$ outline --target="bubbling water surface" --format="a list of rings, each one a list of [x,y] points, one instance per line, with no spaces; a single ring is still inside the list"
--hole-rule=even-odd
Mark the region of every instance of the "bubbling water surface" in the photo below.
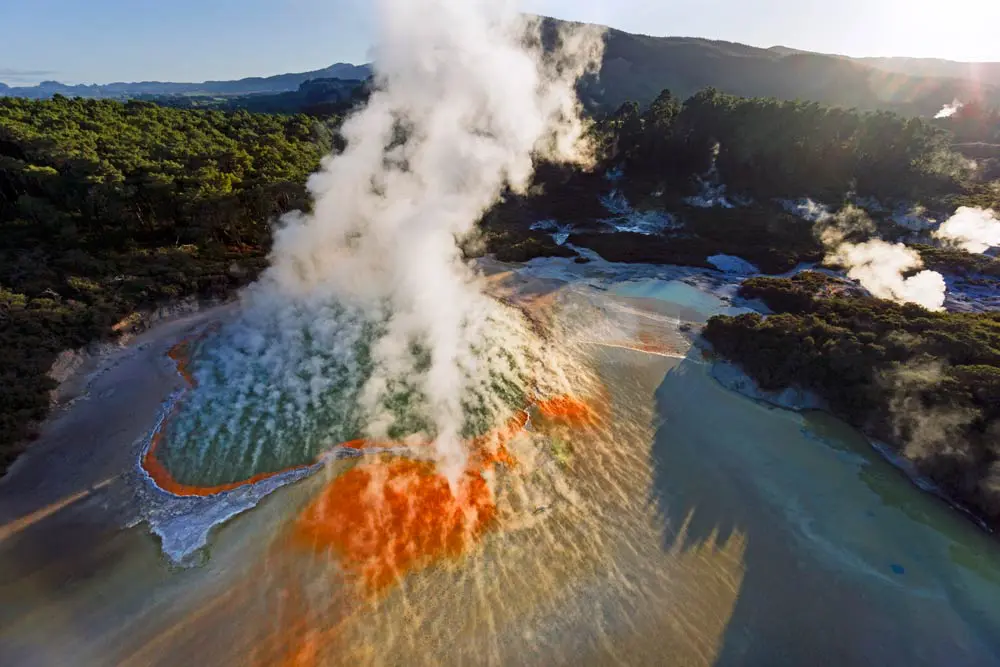
[[[191,387],[155,439],[153,466],[160,466],[179,487],[200,487],[221,491],[291,468],[313,465],[322,454],[343,443],[389,446],[403,445],[430,457],[433,452],[422,447],[435,439],[425,396],[405,373],[388,376],[383,399],[373,415],[361,396],[377,367],[370,350],[379,337],[381,323],[366,319],[358,312],[332,303],[318,313],[289,306],[274,311],[246,310],[234,321],[175,351],[179,370]],[[530,375],[538,362],[538,346],[516,310],[496,304],[494,332],[469,352],[477,363],[466,370],[467,395],[463,401],[465,416],[463,435],[466,439],[482,438],[528,405],[535,388]],[[409,351],[410,365],[417,373],[428,364],[426,346],[414,339]]]

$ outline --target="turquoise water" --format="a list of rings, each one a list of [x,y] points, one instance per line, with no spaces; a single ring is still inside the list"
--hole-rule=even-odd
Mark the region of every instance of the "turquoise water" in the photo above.
[[[161,555],[162,544],[144,525],[122,530],[116,512],[134,502],[131,492],[79,503],[0,545],[0,571],[12,599],[6,624],[0,624],[0,652],[20,665],[181,665],[290,664],[268,647],[312,648],[318,665],[634,665],[962,667],[1000,665],[1000,552],[995,539],[931,494],[923,493],[875,451],[859,433],[823,413],[797,413],[763,405],[721,387],[696,352],[681,360],[616,345],[639,306],[679,308],[702,317],[725,305],[674,285],[678,303],[641,295],[626,309],[581,307],[581,299],[606,304],[606,292],[579,290],[551,306],[553,318],[572,332],[575,318],[589,333],[600,316],[621,318],[608,345],[594,344],[595,333],[573,354],[589,370],[573,388],[597,407],[598,419],[588,427],[533,424],[508,445],[518,465],[495,470],[496,523],[464,556],[412,574],[374,599],[359,599],[342,576],[335,556],[296,547],[288,532],[301,511],[343,467],[279,489],[252,511],[241,510],[213,532],[196,568],[175,568]],[[243,383],[259,393],[240,356],[223,355],[234,364],[209,414],[236,407]],[[252,358],[269,359],[275,372],[303,357],[281,356],[279,344],[267,356],[247,337],[243,349]],[[314,329],[322,351],[337,343],[336,333]],[[213,367],[195,364],[195,374],[207,389]],[[299,334],[289,329],[270,336],[290,344]],[[170,509],[165,510],[178,525],[193,520]],[[271,411],[265,394],[254,405]]]
[[[715,535],[741,534],[746,536],[745,574],[718,660],[719,664],[987,665],[1000,663],[1000,552],[994,539],[936,497],[918,490],[903,473],[884,460],[861,434],[823,413],[799,414],[758,404],[725,390],[708,376],[706,365],[689,359],[667,374],[656,395],[662,422],[653,451],[659,469],[656,493],[667,516],[691,515],[687,529],[679,539],[691,544]]]
[[[434,437],[425,395],[420,383],[430,359],[425,347],[413,342],[406,356],[389,370],[374,355],[382,333],[380,325],[334,304],[308,310],[291,305],[284,309],[258,311],[248,310],[193,345],[189,367],[197,386],[186,391],[166,425],[156,455],[179,483],[207,486],[226,484],[315,462],[319,455],[344,442],[369,436],[366,425],[377,419],[388,423],[380,439],[396,441],[415,434],[423,438]],[[465,417],[463,437],[473,437],[489,431],[499,419],[496,413],[525,407],[523,379],[515,368],[509,351],[501,345],[489,345],[489,350],[479,350],[477,360],[488,369],[488,379],[470,380],[462,405]],[[373,406],[361,398],[371,377],[381,369],[386,383]],[[498,336],[505,329],[499,325],[495,330]]]
[[[337,630],[345,647],[378,646],[376,665],[404,659],[408,664],[479,663],[579,664],[806,665],[1000,665],[1000,552],[994,539],[939,499],[920,490],[875,451],[860,433],[822,412],[797,413],[761,404],[721,387],[696,351],[679,360],[594,344],[578,352],[602,388],[609,412],[597,430],[561,433],[549,444],[541,432],[510,444],[521,466],[496,480],[501,519],[496,533],[457,567],[428,570]],[[734,311],[725,300],[684,281],[645,280],[616,284],[608,291],[660,316],[665,311],[694,322]],[[558,315],[592,324],[594,310],[555,307]],[[581,291],[568,299],[594,299],[599,306],[606,296]],[[634,312],[610,309],[602,316],[634,318]],[[333,651],[325,656],[331,664],[348,664]],[[268,591],[285,585],[268,581]],[[336,587],[319,598],[337,596]]]
[[[707,290],[680,280],[643,279],[616,284],[611,290],[616,295],[634,298],[651,299],[662,302],[663,308],[670,314],[693,322],[704,322],[714,315],[733,315],[750,311],[744,308],[735,308],[721,298]]]

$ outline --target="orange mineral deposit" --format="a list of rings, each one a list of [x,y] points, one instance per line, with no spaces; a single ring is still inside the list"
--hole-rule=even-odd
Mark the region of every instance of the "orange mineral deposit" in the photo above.
[[[491,526],[497,514],[492,493],[482,475],[475,471],[465,472],[453,489],[446,478],[438,474],[432,463],[393,458],[361,464],[335,479],[301,515],[296,526],[298,536],[320,550],[329,550],[338,556],[346,570],[360,577],[369,590],[378,591],[391,584],[407,572],[423,568],[443,558],[459,556]]]
[[[541,401],[537,405],[538,412],[545,420],[573,427],[579,427],[597,424],[597,416],[593,408],[586,403],[571,396],[565,395]]]
[[[198,384],[191,371],[190,364],[190,350],[192,341],[189,339],[185,339],[172,347],[168,352],[168,357],[175,362],[177,371],[188,384],[192,388]]]
[[[362,463],[335,478],[300,515],[292,527],[296,542],[317,550],[334,554],[348,573],[356,575],[370,592],[382,591],[407,573],[425,568],[443,559],[461,556],[496,522],[497,512],[494,497],[484,475],[499,463],[513,469],[518,465],[506,444],[527,425],[528,413],[519,410],[505,425],[469,443],[470,455],[467,469],[454,484],[437,472],[432,462],[382,457]],[[162,427],[153,437],[141,464],[160,488],[179,496],[208,496],[259,482],[281,472],[261,473],[246,480],[215,486],[198,486],[179,483],[155,455],[163,437]],[[543,419],[572,428],[596,424],[596,412],[587,404],[568,395],[538,402],[537,409]],[[190,344],[187,340],[171,349],[169,355],[176,363],[178,371],[192,389],[196,384],[189,364]],[[310,635],[299,642],[288,664],[308,664],[315,659],[316,639]],[[361,451],[383,448],[392,444],[355,439],[340,446]]]
[[[300,516],[295,527],[297,541],[337,556],[347,572],[357,576],[370,592],[377,592],[392,584],[407,573],[421,569],[441,560],[461,556],[495,523],[497,511],[493,494],[483,474],[500,464],[512,469],[518,465],[506,444],[527,424],[528,414],[520,410],[502,427],[489,434],[471,441],[468,468],[453,486],[430,462],[397,458],[373,460],[359,465],[334,479]],[[362,449],[365,444],[353,441],[345,446]]]

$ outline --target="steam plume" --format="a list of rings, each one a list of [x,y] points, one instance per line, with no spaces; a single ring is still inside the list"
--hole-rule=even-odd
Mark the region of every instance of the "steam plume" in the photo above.
[[[903,365],[884,374],[882,380],[892,392],[889,407],[896,438],[905,443],[904,453],[908,459],[916,461],[942,454],[956,455],[968,446],[963,434],[966,428],[982,415],[970,405],[952,405],[928,409],[922,394],[932,391],[947,379],[947,367],[939,361],[922,360]]]
[[[966,251],[972,253],[982,253],[991,247],[1000,245],[1000,222],[992,209],[985,209],[966,207],[960,207],[952,217],[944,223],[933,233],[934,237],[940,240],[953,242]]]
[[[965,105],[956,98],[951,104],[947,104],[933,117],[936,119],[947,118],[952,116],[960,110]]]
[[[900,303],[915,303],[933,311],[942,310],[945,298],[946,284],[941,273],[925,270],[905,278],[905,273],[923,268],[923,262],[918,252],[901,243],[892,244],[877,238],[855,242],[859,236],[868,236],[875,230],[874,225],[863,210],[852,205],[847,205],[833,218],[820,223],[817,229],[821,240],[829,250],[826,262],[841,265],[847,269],[849,277],[859,281],[872,295]]]
[[[861,244],[846,243],[839,246],[828,258],[848,268],[848,276],[858,281],[875,296],[902,303],[911,302],[933,311],[942,310],[945,297],[946,285],[941,273],[925,270],[904,279],[903,273],[923,267],[922,259],[916,251],[900,243],[891,244],[879,239],[873,239]]]
[[[270,268],[248,298],[257,307],[288,315],[290,327],[319,309],[310,305],[331,300],[365,313],[368,320],[379,323],[376,341],[371,347],[372,372],[359,395],[369,413],[368,436],[386,437],[395,417],[382,407],[387,398],[403,389],[421,398],[441,465],[453,471],[464,463],[465,453],[460,443],[464,402],[471,385],[486,382],[480,352],[497,329],[489,322],[495,306],[482,294],[473,271],[461,260],[458,241],[474,232],[475,223],[508,186],[520,192],[530,183],[534,157],[584,165],[591,161],[575,91],[577,78],[598,68],[603,47],[600,31],[586,26],[566,28],[557,35],[555,49],[543,50],[539,22],[517,14],[510,3],[479,0],[379,0],[376,4],[380,40],[375,52],[375,89],[365,107],[346,120],[341,131],[348,144],[342,154],[326,158],[321,171],[311,177],[307,186],[314,199],[314,211],[287,215],[276,233]]]

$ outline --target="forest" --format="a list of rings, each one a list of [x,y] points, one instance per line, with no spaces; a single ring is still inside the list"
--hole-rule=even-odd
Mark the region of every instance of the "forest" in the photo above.
[[[326,153],[341,147],[338,114],[268,114],[234,110],[172,108],[144,101],[70,99],[56,95],[52,100],[0,99],[0,470],[10,463],[47,413],[53,381],[46,374],[57,354],[115,334],[115,325],[136,311],[188,297],[223,298],[254,279],[265,265],[273,221],[287,210],[310,207],[304,183]],[[503,260],[521,261],[540,256],[576,256],[530,225],[548,217],[575,225],[572,242],[615,260],[706,265],[705,257],[720,252],[739,254],[769,272],[782,272],[823,255],[808,225],[783,210],[769,198],[814,196],[836,205],[851,191],[888,201],[901,197],[950,204],[972,198],[981,205],[992,205],[998,194],[949,147],[953,135],[939,124],[889,114],[829,108],[813,103],[735,97],[707,88],[682,103],[665,90],[645,109],[628,102],[612,113],[595,117],[591,132],[599,154],[598,168],[586,172],[555,165],[541,164],[528,195],[509,194],[482,219],[480,239],[463,239],[468,255],[494,251]],[[686,222],[681,233],[658,236],[596,233],[607,212],[597,197],[619,187],[638,206],[673,211]],[[715,177],[752,202],[741,208],[697,208],[684,203],[713,172]],[[972,263],[969,254],[927,248],[938,264]],[[622,168],[627,178],[611,184],[604,173]]]
[[[834,413],[871,435],[894,446],[950,497],[973,511],[995,529],[1000,523],[1000,313],[933,313],[913,304],[902,305],[862,295],[839,279],[815,272],[803,272],[790,279],[759,277],[746,280],[739,289],[742,297],[760,300],[774,312],[766,317],[756,314],[712,318],[702,333],[717,354],[737,363],[766,390],[778,390],[795,385],[823,397]]]
[[[57,353],[111,334],[113,325],[137,310],[189,296],[222,297],[254,278],[265,263],[272,219],[289,209],[308,207],[304,181],[334,144],[336,118],[321,122],[305,116],[279,116],[170,109],[149,103],[57,98],[47,101],[0,98],[0,470],[8,465],[49,408],[48,392],[54,385],[46,374]]]
[[[809,197],[838,209],[850,196],[877,200],[890,209],[901,201],[950,212],[960,205],[1000,208],[1000,192],[988,179],[997,159],[985,158],[974,163],[951,148],[955,138],[947,122],[904,117],[884,111],[869,112],[825,106],[812,102],[737,97],[706,88],[682,103],[665,90],[644,110],[633,101],[596,120],[591,132],[601,157],[599,168],[590,173],[552,167],[540,169],[536,188],[526,196],[509,196],[484,219],[488,250],[519,259],[566,254],[566,249],[551,242],[547,233],[529,229],[534,220],[553,219],[574,224],[570,243],[594,250],[611,261],[668,263],[707,266],[705,257],[719,252],[739,255],[770,273],[786,272],[801,262],[817,261],[824,252],[807,224],[788,212],[779,200]],[[654,238],[640,234],[606,234],[602,222],[609,214],[593,194],[619,188],[638,209],[668,210],[684,222],[683,228]],[[729,196],[742,203],[736,207],[698,207],[686,200],[711,180],[724,185]],[[984,140],[996,129],[989,121],[970,123],[964,116],[956,122]],[[627,177],[611,185],[602,175],[614,167]],[[964,254],[953,254],[950,259],[965,261]]]
[[[885,111],[867,112],[824,106],[814,102],[782,101],[771,98],[742,98],[705,88],[681,104],[666,90],[643,112],[634,102],[623,105],[603,123],[606,132],[616,140],[616,153],[620,155],[631,178],[669,178],[674,183],[708,171],[713,150],[717,145],[717,166],[721,179],[731,191],[756,199],[810,197],[824,201],[842,201],[848,192],[883,200],[936,197],[960,190],[962,180],[971,176],[967,162],[949,149],[951,135],[940,127],[919,118],[907,118]]]

